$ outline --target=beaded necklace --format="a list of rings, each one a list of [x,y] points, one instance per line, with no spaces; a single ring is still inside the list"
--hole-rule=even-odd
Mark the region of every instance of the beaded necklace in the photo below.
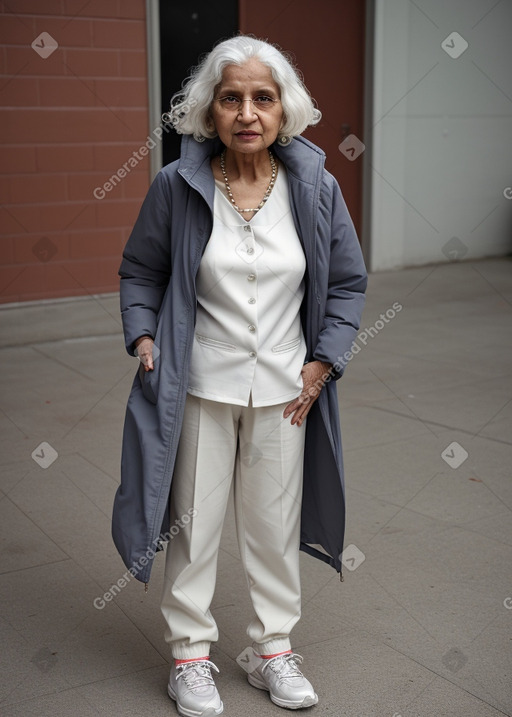
[[[277,165],[272,153],[269,148],[269,156],[271,167],[271,179],[263,198],[259,205],[255,208],[240,209],[235,202],[226,172],[225,163],[225,156],[226,150],[223,151],[220,157],[220,166],[228,196],[235,210],[236,210],[240,213],[257,212],[262,208],[269,197],[274,187],[277,175]]]

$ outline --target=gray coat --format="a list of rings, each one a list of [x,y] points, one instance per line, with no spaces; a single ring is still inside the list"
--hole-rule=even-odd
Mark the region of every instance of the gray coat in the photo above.
[[[122,450],[121,483],[115,498],[112,529],[114,541],[127,567],[140,580],[148,583],[155,551],[161,548],[161,536],[169,530],[169,502],[172,477],[182,422],[196,314],[196,273],[212,228],[215,183],[210,165],[211,157],[222,150],[218,139],[200,143],[187,136],[183,138],[180,159],[163,168],[152,183],[123,254],[121,269],[121,309],[127,351],[133,356],[135,340],[143,334],[154,337],[157,357],[152,372],[137,371],[127,406]],[[357,237],[336,180],[324,169],[325,153],[300,136],[284,147],[276,144],[272,150],[287,169],[292,215],[306,256],[306,288],[300,316],[307,345],[307,361],[316,359],[336,365],[333,379],[340,378],[347,360],[339,357],[349,351],[358,331],[366,286],[366,273]],[[301,549],[331,564],[340,573],[345,521],[345,510],[342,453],[336,386],[334,379],[325,385],[307,417],[301,532]]]

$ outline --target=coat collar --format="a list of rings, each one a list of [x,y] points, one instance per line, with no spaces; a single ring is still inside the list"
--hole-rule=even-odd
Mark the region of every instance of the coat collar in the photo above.
[[[282,146],[275,142],[272,146],[272,150],[288,171],[299,181],[314,185],[318,182],[320,172],[323,168],[325,160],[325,153],[318,147],[303,137],[299,136],[292,139],[290,145]],[[218,138],[208,139],[198,143],[191,135],[185,135],[182,139],[179,167],[179,173],[193,186],[199,190],[208,186],[212,181],[209,163],[211,158],[222,151],[223,146]]]
[[[316,286],[316,250],[315,231],[325,153],[318,147],[304,138],[299,136],[292,139],[291,143],[285,146],[274,143],[272,149],[285,166],[288,174],[292,215],[305,253],[312,288]],[[191,135],[185,135],[182,141],[178,172],[205,200],[213,215],[215,184],[210,164],[211,158],[222,151],[223,145],[218,138],[197,142]]]

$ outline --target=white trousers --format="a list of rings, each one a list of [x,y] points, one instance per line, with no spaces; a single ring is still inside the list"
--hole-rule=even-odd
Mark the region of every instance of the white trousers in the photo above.
[[[282,416],[286,403],[266,407],[236,406],[187,395],[182,429],[173,479],[171,498],[171,525],[182,526],[171,538],[167,546],[164,586],[161,608],[168,627],[165,636],[176,659],[189,659],[209,655],[210,643],[218,639],[218,629],[210,610],[215,587],[219,544],[233,476],[237,535],[242,561],[255,614],[246,631],[260,654],[273,654],[290,649],[289,633],[300,617],[300,600],[299,550],[305,422],[299,427]]]

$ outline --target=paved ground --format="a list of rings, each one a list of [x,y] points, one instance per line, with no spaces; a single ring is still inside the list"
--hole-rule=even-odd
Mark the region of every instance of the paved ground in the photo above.
[[[294,632],[294,648],[305,657],[304,668],[320,695],[319,705],[305,713],[335,717],[489,717],[512,714],[511,642],[512,632],[512,281],[511,262],[496,260],[421,268],[372,276],[358,352],[339,385],[349,504],[347,546],[352,545],[344,584],[329,567],[302,554],[303,618]],[[165,694],[168,660],[159,605],[163,559],[159,556],[148,594],[134,581],[100,611],[93,604],[125,571],[110,540],[110,511],[117,483],[123,411],[136,362],[124,354],[116,296],[1,310],[2,410],[1,415],[0,552],[0,712],[4,717],[174,715],[176,710]],[[238,556],[231,515],[224,533],[213,612],[220,626],[220,641],[211,653],[221,672],[218,681],[228,715],[283,715],[264,694],[249,686],[234,659],[249,642],[245,634],[249,605]],[[378,319],[397,302],[402,307],[393,318]],[[49,467],[44,467],[53,456],[49,447],[35,448],[46,441],[59,455]]]

